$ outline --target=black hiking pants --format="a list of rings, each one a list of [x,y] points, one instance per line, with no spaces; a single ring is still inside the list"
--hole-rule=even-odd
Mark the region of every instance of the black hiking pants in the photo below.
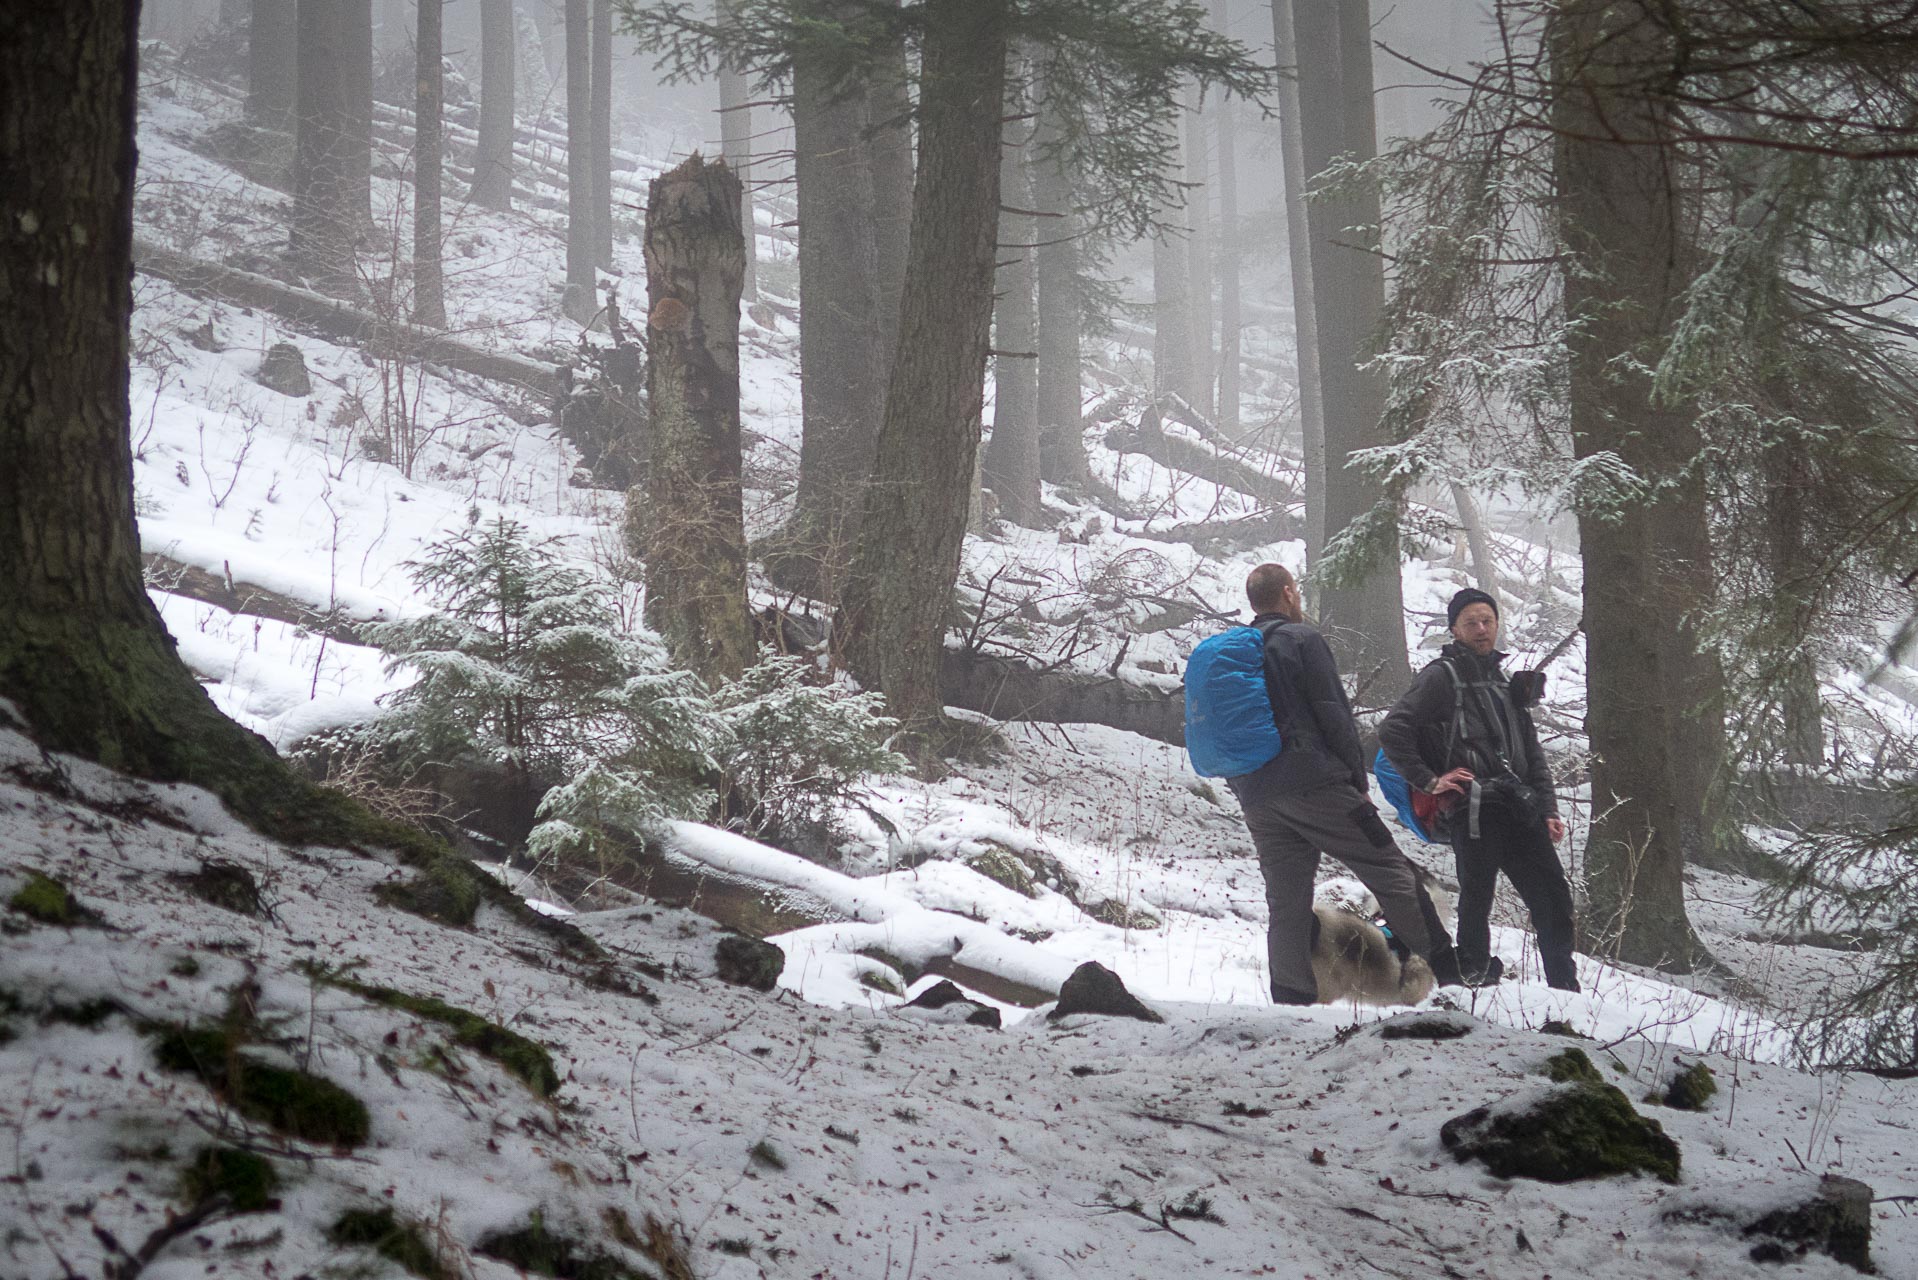
[[[1483,972],[1490,959],[1490,917],[1497,877],[1502,870],[1532,916],[1547,982],[1555,989],[1577,991],[1579,987],[1573,955],[1574,937],[1573,902],[1568,882],[1542,818],[1536,818],[1502,805],[1486,804],[1480,810],[1478,838],[1470,837],[1463,813],[1456,815],[1449,832],[1455,853],[1459,887],[1456,949],[1461,969],[1469,976]]]

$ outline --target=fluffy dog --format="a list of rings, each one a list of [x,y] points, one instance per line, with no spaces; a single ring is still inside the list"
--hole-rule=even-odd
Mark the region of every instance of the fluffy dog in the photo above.
[[[1374,1005],[1417,1004],[1436,989],[1436,979],[1425,957],[1413,955],[1402,962],[1375,921],[1379,906],[1371,893],[1355,881],[1337,878],[1319,887],[1315,895],[1312,964],[1321,1004],[1350,1002]],[[1420,880],[1443,915],[1448,913],[1449,897],[1424,868],[1417,868]]]

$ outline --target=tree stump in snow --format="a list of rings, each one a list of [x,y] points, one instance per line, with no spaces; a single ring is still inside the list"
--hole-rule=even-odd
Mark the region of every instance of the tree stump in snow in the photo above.
[[[647,619],[664,637],[675,660],[712,682],[736,677],[753,658],[752,632],[746,597],[746,547],[741,490],[738,335],[744,261],[738,181],[723,163],[708,164],[697,155],[650,184],[644,249],[647,268],[649,442],[644,487],[628,491],[628,545],[645,564],[648,584]]]

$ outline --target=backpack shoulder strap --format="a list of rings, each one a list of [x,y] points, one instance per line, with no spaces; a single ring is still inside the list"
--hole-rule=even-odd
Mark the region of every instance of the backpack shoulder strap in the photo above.
[[[1440,657],[1434,661],[1443,667],[1451,679],[1454,696],[1453,714],[1449,723],[1443,760],[1445,766],[1449,768],[1456,743],[1463,733],[1464,682],[1453,663],[1448,658]]]

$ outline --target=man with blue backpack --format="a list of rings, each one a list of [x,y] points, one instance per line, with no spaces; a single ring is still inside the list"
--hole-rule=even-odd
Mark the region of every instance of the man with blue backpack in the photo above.
[[[1453,595],[1446,612],[1453,637],[1386,716],[1378,732],[1382,753],[1409,787],[1437,800],[1436,830],[1454,846],[1458,879],[1458,959],[1469,982],[1497,982],[1504,963],[1490,952],[1489,921],[1498,874],[1504,872],[1532,915],[1546,979],[1554,989],[1579,990],[1573,951],[1575,932],[1572,895],[1553,846],[1564,838],[1550,772],[1528,705],[1499,666],[1505,655],[1496,648],[1499,628],[1498,602],[1484,591],[1469,587]]]
[[[1409,859],[1400,851],[1370,799],[1358,731],[1329,646],[1317,629],[1305,621],[1298,584],[1286,567],[1269,562],[1252,570],[1245,589],[1255,616],[1252,623],[1208,638],[1195,649],[1186,671],[1186,742],[1196,772],[1225,779],[1238,798],[1259,857],[1268,907],[1268,969],[1272,999],[1281,1004],[1316,1004],[1318,993],[1312,966],[1314,879],[1322,852],[1345,864],[1376,897],[1391,933],[1410,953],[1427,957],[1440,984],[1458,984],[1460,971],[1448,936]]]

